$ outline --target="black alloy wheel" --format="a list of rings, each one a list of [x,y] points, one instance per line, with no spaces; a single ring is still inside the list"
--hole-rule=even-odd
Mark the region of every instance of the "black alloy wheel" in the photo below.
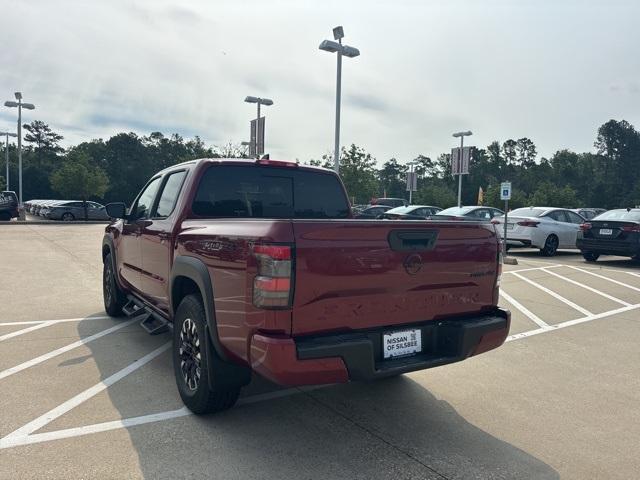
[[[554,256],[558,248],[559,244],[559,240],[556,235],[552,234],[547,237],[544,247],[540,250],[542,255],[549,257]]]
[[[180,369],[186,386],[192,391],[196,391],[200,383],[202,373],[201,360],[200,340],[198,334],[195,322],[190,318],[185,318],[182,323],[180,333],[180,343],[179,347]]]

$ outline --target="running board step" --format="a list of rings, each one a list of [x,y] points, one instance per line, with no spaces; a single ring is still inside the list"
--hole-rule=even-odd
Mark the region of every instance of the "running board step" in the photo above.
[[[122,309],[123,312],[127,317],[132,318],[146,313],[145,309],[136,301],[130,298],[129,301]]]
[[[169,326],[169,322],[147,311],[147,315],[140,323],[141,327],[146,330],[149,334],[154,335],[166,332]]]

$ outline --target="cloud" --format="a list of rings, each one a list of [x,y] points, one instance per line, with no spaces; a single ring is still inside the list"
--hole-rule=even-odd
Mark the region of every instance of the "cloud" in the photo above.
[[[321,39],[331,38],[331,28],[340,22],[345,28],[345,42],[358,47],[363,54],[344,63],[341,143],[362,145],[381,161],[394,157],[406,162],[419,154],[435,157],[453,146],[452,131],[473,129],[475,143],[483,147],[495,139],[530,137],[544,156],[564,147],[590,150],[598,125],[615,116],[640,125],[640,105],[626,97],[640,93],[640,66],[632,60],[640,38],[634,20],[640,17],[640,4],[615,2],[615,8],[587,2],[578,9],[548,0],[509,3],[497,0],[442,2],[372,2],[364,0],[315,2],[246,0],[192,1],[165,0],[90,2],[78,0],[11,2],[3,12],[2,44],[11,47],[0,50],[0,68],[0,94],[9,98],[14,90],[22,89],[26,101],[36,103],[37,111],[25,113],[25,122],[40,118],[61,132],[68,144],[132,130],[144,136],[152,131],[200,136],[211,144],[245,140],[256,108],[242,101],[248,95],[272,97],[275,105],[262,110],[267,119],[267,148],[276,158],[317,158],[332,149],[335,108],[335,56],[317,50]],[[15,112],[0,109],[0,131],[15,123]],[[613,95],[600,95],[604,85]],[[26,32],[23,18],[31,19]]]

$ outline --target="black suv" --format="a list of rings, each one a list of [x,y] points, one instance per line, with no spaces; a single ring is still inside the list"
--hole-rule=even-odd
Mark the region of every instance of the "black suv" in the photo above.
[[[18,217],[18,200],[15,192],[11,191],[2,191],[0,194],[0,221],[8,221],[12,219]]]

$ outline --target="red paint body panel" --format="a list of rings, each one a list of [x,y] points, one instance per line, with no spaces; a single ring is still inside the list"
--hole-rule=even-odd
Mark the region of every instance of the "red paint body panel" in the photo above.
[[[253,370],[275,383],[286,386],[325,384],[332,383],[346,383],[349,379],[349,375],[343,360],[338,357],[333,357],[309,360],[301,360],[297,358],[296,344],[292,338],[284,336],[280,337],[266,336],[257,334],[252,337],[251,348],[251,366]]]
[[[480,311],[494,305],[494,289],[497,272],[497,239],[492,225],[468,222],[400,222],[392,221],[301,222],[296,220],[293,225],[296,236],[296,290],[293,315],[293,335],[303,335],[338,330],[350,330],[403,324]],[[434,231],[438,234],[435,246],[431,251],[391,251],[388,238],[392,231],[416,232]],[[409,274],[404,264],[411,255],[423,264],[417,273]]]

